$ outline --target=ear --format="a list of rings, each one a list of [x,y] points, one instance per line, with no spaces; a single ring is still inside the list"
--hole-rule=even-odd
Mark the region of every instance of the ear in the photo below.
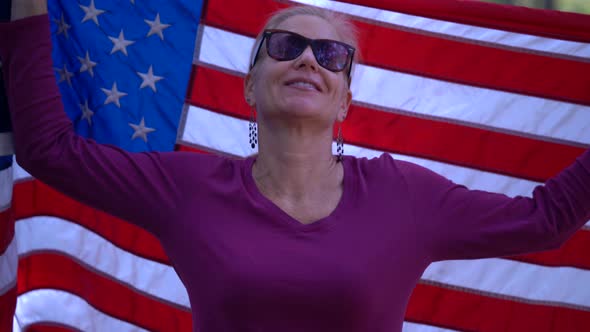
[[[352,93],[349,88],[347,88],[341,102],[339,111],[337,117],[337,121],[340,122],[344,121],[347,115],[350,105],[352,101]]]
[[[251,70],[246,76],[244,79],[244,96],[247,103],[251,106],[255,106],[254,87],[254,81],[253,76]]]

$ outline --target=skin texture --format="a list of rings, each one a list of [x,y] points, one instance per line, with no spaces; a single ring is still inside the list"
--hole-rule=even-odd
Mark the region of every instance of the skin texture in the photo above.
[[[310,46],[296,59],[289,61],[277,61],[269,57],[266,52],[266,48],[264,44],[260,52],[260,59],[254,74],[247,77],[245,87],[245,95],[250,105],[255,107],[262,118],[276,118],[276,122],[290,122],[295,121],[307,124],[314,124],[321,128],[333,125],[334,121],[344,121],[351,99],[351,93],[346,84],[345,71],[335,73],[321,67],[316,61]],[[330,23],[319,17],[299,15],[290,18],[279,25],[278,29],[292,31],[313,39],[321,38],[339,40],[339,36]],[[285,85],[288,81],[301,78],[313,81],[321,91],[312,91],[308,89]]]
[[[346,79],[346,72],[335,73],[321,67],[317,63],[310,47],[306,49],[300,57],[290,61],[276,61],[267,55],[264,44],[255,69],[245,78],[245,98],[250,105],[256,109],[259,129],[259,154],[253,168],[253,175],[260,190],[263,194],[291,216],[303,223],[310,223],[327,216],[334,210],[342,195],[343,168],[341,164],[336,162],[331,150],[333,127],[335,123],[344,121],[352,98]],[[321,17],[306,15],[299,15],[288,18],[276,28],[292,31],[312,39],[319,38],[341,40],[333,26]],[[304,80],[313,82],[319,90],[289,85],[293,80]]]

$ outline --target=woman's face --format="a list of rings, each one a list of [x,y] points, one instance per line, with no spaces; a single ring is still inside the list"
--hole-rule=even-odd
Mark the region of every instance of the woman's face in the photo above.
[[[288,61],[278,61],[269,57],[266,51],[266,45],[262,45],[254,76],[249,74],[246,79],[245,93],[251,104],[255,105],[260,117],[264,118],[277,116],[283,118],[287,117],[310,118],[317,119],[322,126],[331,127],[335,121],[344,121],[351,99],[351,95],[347,80],[347,70],[340,72],[332,72],[320,66],[317,62],[310,47],[306,48],[304,52],[296,59]],[[327,39],[340,40],[339,36],[330,23],[319,17],[307,15],[299,15],[288,18],[276,28],[291,31],[312,39]]]

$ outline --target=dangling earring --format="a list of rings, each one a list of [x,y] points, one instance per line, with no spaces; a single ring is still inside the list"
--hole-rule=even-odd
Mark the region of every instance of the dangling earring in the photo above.
[[[254,107],[251,107],[250,117],[249,126],[249,142],[252,149],[255,149],[258,142],[258,138],[257,125],[254,118]]]
[[[342,126],[343,125],[339,124],[336,142],[337,144],[337,161],[340,162],[342,161],[342,158],[344,150],[342,132]]]

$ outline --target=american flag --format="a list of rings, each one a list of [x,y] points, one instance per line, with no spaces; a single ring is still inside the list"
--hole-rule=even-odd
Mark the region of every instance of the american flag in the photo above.
[[[534,187],[567,166],[590,145],[590,17],[577,14],[545,11],[460,0],[360,0],[344,2],[311,0],[284,1],[262,0],[156,1],[50,0],[56,77],[68,112],[80,134],[133,151],[176,149],[241,157],[255,153],[248,144],[248,107],[243,100],[242,79],[248,69],[249,52],[266,18],[277,9],[300,4],[325,7],[351,16],[360,29],[362,61],[353,75],[353,104],[343,127],[346,154],[371,157],[385,153],[420,164],[471,188],[529,197]],[[192,325],[187,295],[158,241],[144,230],[69,199],[34,179],[12,162],[8,121],[2,117],[0,139],[0,261],[0,330],[54,331],[57,326],[66,330],[128,331],[133,330],[190,331]],[[578,331],[590,327],[590,226],[585,226],[558,250],[513,257],[432,263],[414,291],[406,313],[405,331]]]

